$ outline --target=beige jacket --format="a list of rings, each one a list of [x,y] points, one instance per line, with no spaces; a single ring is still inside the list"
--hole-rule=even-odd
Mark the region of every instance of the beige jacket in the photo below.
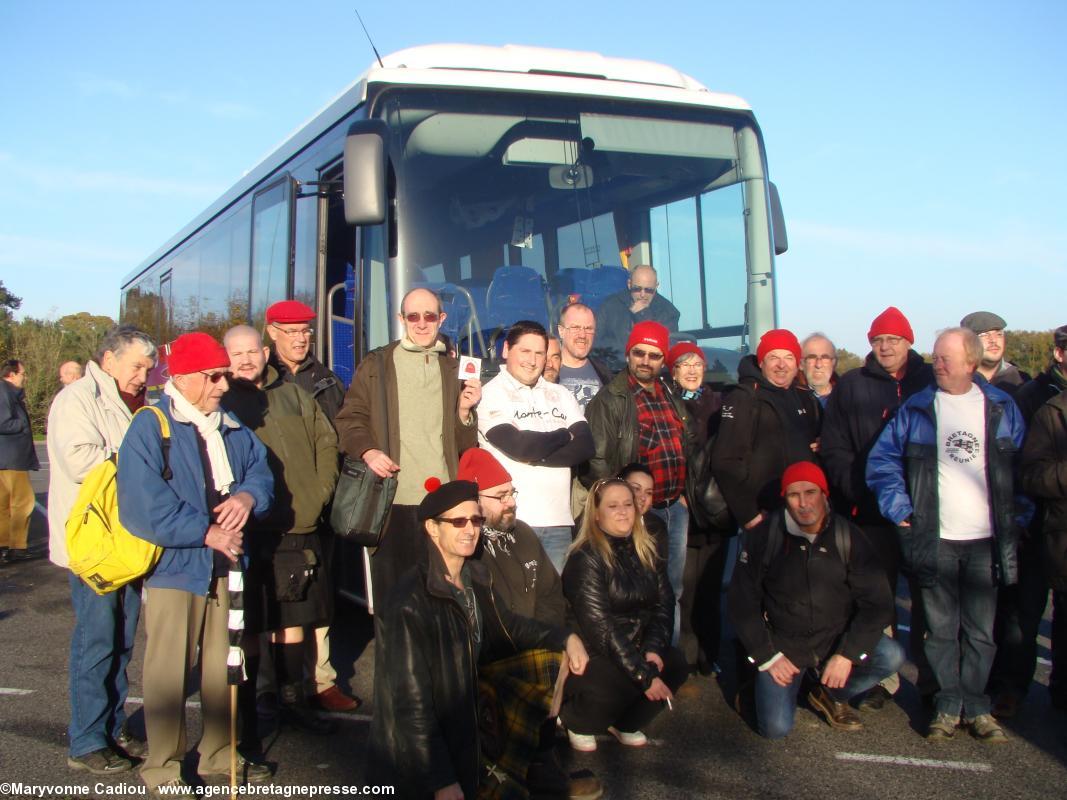
[[[120,398],[115,381],[94,362],[88,361],[85,376],[66,387],[55,397],[50,408],[47,423],[47,448],[49,463],[49,483],[48,506],[50,560],[59,567],[69,567],[65,541],[65,524],[76,499],[82,481],[92,468],[117,451],[131,422],[132,414]]]

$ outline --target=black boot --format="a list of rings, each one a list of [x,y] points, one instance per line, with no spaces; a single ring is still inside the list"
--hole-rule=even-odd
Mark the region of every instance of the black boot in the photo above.
[[[334,732],[335,726],[330,720],[319,717],[308,705],[302,683],[290,683],[279,686],[279,701],[280,721],[281,725],[288,725],[298,730],[318,735],[326,735]]]

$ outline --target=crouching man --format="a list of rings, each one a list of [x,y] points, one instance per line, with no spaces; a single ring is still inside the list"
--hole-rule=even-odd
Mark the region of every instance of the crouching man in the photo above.
[[[579,638],[560,627],[517,616],[493,595],[487,566],[470,558],[476,550],[484,520],[479,511],[477,483],[459,480],[443,484],[432,478],[426,482],[429,492],[417,508],[417,520],[427,535],[428,567],[417,563],[400,578],[380,611],[376,637],[374,714],[368,761],[368,782],[395,786],[398,797],[450,800],[475,797],[480,780],[491,784],[491,793],[508,797],[510,788],[521,792],[527,765],[518,762],[536,747],[539,727],[549,713],[553,693],[552,678],[560,664],[559,652],[565,650],[570,670],[581,675],[589,659]],[[479,718],[479,693],[491,687],[493,703],[482,702],[482,707],[499,710],[499,718],[487,721]],[[495,757],[487,764],[481,757],[482,746]]]
[[[858,714],[847,702],[897,671],[905,658],[901,645],[881,633],[892,618],[893,599],[875,554],[861,530],[830,510],[826,477],[816,464],[798,461],[787,468],[780,483],[787,508],[773,511],[757,528],[746,533],[728,595],[730,616],[750,658],[759,668],[756,686],[756,713],[759,733],[769,739],[785,737],[793,727],[798,694],[808,673],[816,682],[807,699],[832,727],[855,731],[863,727]]]

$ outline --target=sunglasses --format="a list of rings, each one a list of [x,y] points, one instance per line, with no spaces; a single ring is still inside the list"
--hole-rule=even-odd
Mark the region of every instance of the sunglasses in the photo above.
[[[632,286],[629,291],[633,294],[641,294],[654,295],[657,291],[656,287],[648,287]]]
[[[658,353],[647,351],[637,347],[631,349],[630,354],[635,358],[639,360],[646,358],[650,361],[654,362],[661,361],[665,358],[662,353]]]
[[[464,516],[451,517],[451,518],[440,517],[436,518],[437,523],[444,522],[449,524],[456,528],[461,529],[466,527],[468,523],[472,524],[475,528],[480,528],[484,523],[486,518],[481,515],[473,515],[468,517]]]
[[[438,312],[423,311],[421,314],[422,321],[430,323],[437,322],[440,316]],[[410,312],[402,315],[407,322],[414,324],[420,322],[420,314],[417,312]]]
[[[212,384],[216,384],[223,379],[229,379],[230,377],[229,373],[227,372],[209,373],[204,371],[200,371],[200,374],[204,375]]]

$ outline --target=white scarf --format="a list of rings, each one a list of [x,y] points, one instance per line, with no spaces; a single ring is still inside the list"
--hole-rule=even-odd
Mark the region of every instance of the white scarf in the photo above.
[[[171,398],[174,417],[178,422],[188,422],[194,425],[205,442],[215,488],[222,495],[228,494],[234,478],[229,462],[220,428],[222,414],[218,411],[205,415],[183,396],[170,378],[164,386],[164,393]]]

